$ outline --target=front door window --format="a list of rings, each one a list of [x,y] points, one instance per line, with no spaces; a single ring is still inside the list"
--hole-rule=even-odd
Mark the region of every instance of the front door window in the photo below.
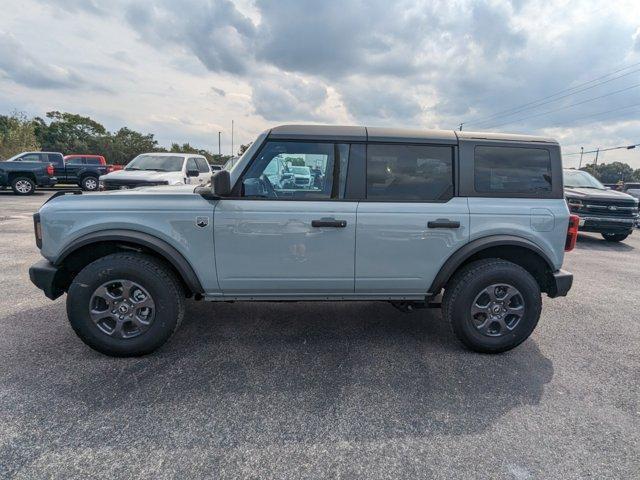
[[[335,170],[335,145],[327,143],[274,142],[268,142],[253,163],[243,178],[241,196],[251,198],[286,199],[329,199],[334,197],[334,177],[341,178]]]

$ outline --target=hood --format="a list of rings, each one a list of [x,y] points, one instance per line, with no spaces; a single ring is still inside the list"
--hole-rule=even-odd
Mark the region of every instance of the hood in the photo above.
[[[122,170],[116,171],[100,176],[100,181],[119,180],[160,181],[171,181],[182,180],[182,172],[160,172],[145,170]]]
[[[132,189],[122,190],[116,190],[96,193],[91,196],[104,195],[136,195],[145,194],[152,195],[161,194],[165,195],[192,194],[196,195],[194,191],[196,187],[193,185],[173,185],[171,186],[158,186],[140,187]]]
[[[632,196],[625,193],[614,190],[602,190],[587,188],[575,188],[565,187],[564,190],[565,196],[581,199],[585,198],[597,200],[613,200],[634,202],[635,199]]]

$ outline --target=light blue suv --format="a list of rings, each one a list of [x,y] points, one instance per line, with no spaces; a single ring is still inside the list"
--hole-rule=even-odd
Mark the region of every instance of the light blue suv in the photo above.
[[[176,329],[185,313],[185,297],[215,301],[389,301],[402,310],[439,305],[458,338],[469,348],[483,352],[501,352],[517,346],[531,335],[541,314],[541,291],[552,297],[567,295],[573,276],[561,269],[565,250],[573,248],[577,234],[577,218],[571,218],[564,198],[560,147],[553,139],[525,136],[447,131],[417,131],[382,128],[284,125],[262,133],[230,170],[217,171],[210,186],[154,187],[88,195],[60,195],[52,197],[34,216],[37,243],[45,259],[30,267],[31,280],[52,300],[67,291],[67,313],[74,330],[88,345],[110,356],[144,355],[160,347]],[[303,166],[312,178],[297,183],[296,171]]]

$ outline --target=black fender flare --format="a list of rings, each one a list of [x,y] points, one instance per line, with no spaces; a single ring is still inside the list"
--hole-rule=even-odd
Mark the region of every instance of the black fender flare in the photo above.
[[[492,235],[474,240],[460,248],[449,257],[439,271],[431,285],[426,296],[432,296],[437,295],[455,272],[464,262],[472,256],[488,248],[508,245],[511,246],[517,246],[525,248],[536,254],[544,260],[548,267],[551,273],[555,270],[553,263],[545,252],[535,243],[525,238],[511,235]]]
[[[167,242],[149,234],[132,230],[122,229],[112,229],[89,233],[78,238],[66,246],[55,261],[54,265],[61,266],[66,258],[71,254],[80,248],[93,243],[112,241],[118,241],[136,244],[147,248],[157,253],[170,263],[179,273],[189,289],[194,293],[203,294],[204,290],[192,266],[182,254]]]

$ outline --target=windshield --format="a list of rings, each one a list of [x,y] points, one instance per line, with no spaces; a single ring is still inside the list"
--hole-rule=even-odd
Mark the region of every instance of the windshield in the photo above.
[[[182,170],[184,158],[180,156],[168,156],[144,154],[137,156],[123,169],[128,171],[137,170],[171,172],[177,172]]]
[[[572,170],[564,170],[564,186],[572,188],[592,188],[602,190],[607,190],[598,180],[588,173],[584,171]]]
[[[309,167],[301,166],[293,166],[290,168],[292,173],[296,174],[305,175],[309,175],[310,171]]]

